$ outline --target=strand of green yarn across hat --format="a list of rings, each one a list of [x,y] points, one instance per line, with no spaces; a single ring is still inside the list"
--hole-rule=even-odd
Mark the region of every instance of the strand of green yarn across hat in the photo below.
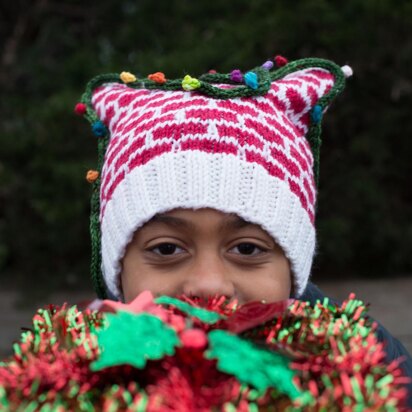
[[[98,297],[105,298],[108,292],[122,300],[119,284],[120,263],[128,242],[140,227],[158,213],[177,208],[197,208],[208,207],[227,213],[233,213],[264,228],[282,248],[291,262],[297,296],[304,292],[309,276],[316,242],[315,220],[321,125],[323,114],[332,101],[343,89],[351,70],[324,59],[310,58],[290,62],[279,56],[245,73],[238,69],[225,74],[213,71],[195,78],[187,74],[183,79],[172,80],[159,71],[141,79],[129,72],[99,75],[90,81],[75,111],[90,121],[94,135],[98,138],[98,162],[85,176],[92,185],[91,227],[92,249],[92,278]]]
[[[23,331],[20,342],[14,344],[14,355],[0,364],[0,410],[17,411],[175,411],[186,412],[207,411],[238,412],[255,411],[405,411],[406,390],[402,385],[409,380],[402,375],[398,360],[385,365],[383,347],[375,335],[375,325],[366,317],[366,306],[352,295],[340,307],[329,304],[328,299],[313,306],[297,300],[274,303],[253,302],[241,305],[222,297],[201,301],[182,296],[178,299],[165,296],[154,299],[150,292],[144,292],[129,304],[97,299],[82,310],[75,306],[47,306],[34,315],[32,327]]]

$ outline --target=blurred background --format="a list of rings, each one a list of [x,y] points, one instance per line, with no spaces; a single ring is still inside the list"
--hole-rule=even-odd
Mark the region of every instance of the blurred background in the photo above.
[[[344,298],[351,290],[372,304],[372,314],[381,321],[412,350],[412,308],[409,296],[412,292],[412,120],[412,1],[392,0],[348,0],[341,2],[322,0],[196,0],[101,0],[97,2],[78,0],[16,0],[12,2],[1,1],[0,9],[0,310],[0,354],[5,353],[19,333],[19,326],[27,326],[35,308],[47,303],[75,302],[94,295],[89,277],[90,246],[88,228],[89,203],[91,188],[85,180],[85,172],[96,167],[96,142],[87,122],[73,113],[73,107],[80,97],[88,80],[100,73],[129,71],[142,76],[161,70],[169,78],[200,74],[212,69],[227,73],[235,68],[250,69],[279,54],[291,60],[312,56],[330,59],[341,65],[349,64],[355,70],[343,95],[336,100],[324,120],[317,222],[318,250],[311,278],[333,297]]]

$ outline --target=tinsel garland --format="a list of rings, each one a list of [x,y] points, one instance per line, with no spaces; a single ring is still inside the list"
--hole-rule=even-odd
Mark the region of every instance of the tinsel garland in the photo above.
[[[165,296],[156,299],[148,292],[144,292],[128,305],[107,300],[94,302],[82,311],[76,306],[49,306],[38,310],[33,319],[33,326],[22,333],[20,342],[14,344],[14,355],[0,364],[0,410],[19,411],[182,411],[305,411],[404,411],[407,393],[404,384],[408,382],[399,366],[401,359],[386,364],[383,344],[378,342],[375,323],[366,316],[367,307],[352,294],[340,307],[329,303],[327,299],[314,305],[296,300],[274,303],[254,302],[240,305],[221,296],[204,301],[182,297],[178,299]]]

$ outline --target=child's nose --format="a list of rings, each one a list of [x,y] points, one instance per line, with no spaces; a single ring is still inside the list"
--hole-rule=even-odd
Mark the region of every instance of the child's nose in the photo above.
[[[207,299],[209,296],[222,295],[230,298],[235,296],[235,286],[228,270],[223,261],[218,257],[211,258],[210,255],[208,257],[196,259],[195,263],[191,268],[191,273],[186,278],[183,287],[184,294]]]

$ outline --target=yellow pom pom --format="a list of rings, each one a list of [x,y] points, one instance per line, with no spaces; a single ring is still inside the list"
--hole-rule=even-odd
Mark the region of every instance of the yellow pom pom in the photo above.
[[[120,79],[125,83],[131,83],[136,81],[137,80],[136,76],[129,72],[122,72],[120,75]]]
[[[95,170],[90,170],[87,172],[86,179],[89,183],[94,183],[92,182],[96,181],[99,176],[99,172]]]
[[[198,79],[194,78],[193,78],[189,75],[187,75],[183,78],[182,82],[182,86],[185,91],[191,91],[196,89],[200,87],[201,85],[201,83]]]

